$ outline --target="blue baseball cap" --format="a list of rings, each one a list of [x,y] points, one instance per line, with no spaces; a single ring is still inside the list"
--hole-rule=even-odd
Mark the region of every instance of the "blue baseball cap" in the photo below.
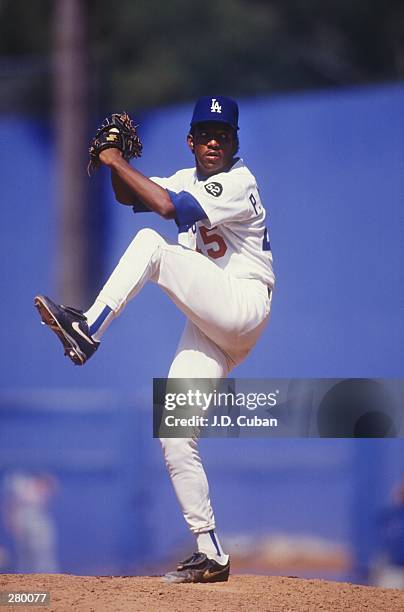
[[[210,97],[212,96],[205,96],[198,99],[195,105],[191,121],[191,128],[198,123],[215,121],[225,123],[231,126],[235,130],[239,130],[238,125],[239,109],[236,101],[230,98],[222,96]]]

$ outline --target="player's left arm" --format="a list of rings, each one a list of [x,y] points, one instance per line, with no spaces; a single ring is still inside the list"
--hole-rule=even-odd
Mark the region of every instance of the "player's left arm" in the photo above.
[[[122,199],[131,198],[133,193],[135,197],[134,205],[138,199],[148,208],[166,219],[173,219],[175,216],[175,207],[171,200],[167,190],[151,180],[134,168],[123,158],[118,150],[114,148],[108,148],[100,153],[99,158],[102,163],[111,169],[114,181],[118,188],[122,190],[122,183],[125,187],[125,191]],[[133,203],[126,201],[122,203]]]
[[[111,170],[111,181],[116,200],[120,203],[126,205],[132,206],[138,204],[139,200],[136,194],[120,177],[114,170]]]

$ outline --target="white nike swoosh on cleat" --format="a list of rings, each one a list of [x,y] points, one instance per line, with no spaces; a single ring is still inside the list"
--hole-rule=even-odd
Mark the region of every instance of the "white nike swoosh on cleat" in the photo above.
[[[75,321],[72,324],[72,328],[88,342],[94,345],[95,343],[92,339],[83,332],[79,326],[79,323]]]

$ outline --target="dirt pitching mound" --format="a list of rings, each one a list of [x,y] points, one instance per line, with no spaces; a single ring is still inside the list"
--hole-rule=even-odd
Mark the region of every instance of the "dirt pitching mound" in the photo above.
[[[404,612],[404,591],[383,589],[318,580],[306,580],[294,578],[236,575],[231,576],[229,582],[209,585],[195,584],[170,585],[164,583],[158,577],[88,577],[68,575],[32,575],[0,575],[0,591],[50,592],[50,605],[37,607],[33,605],[1,606],[1,610],[36,610],[66,612],[70,611],[85,612],[168,612],[224,611],[313,612],[339,612],[348,610],[354,612]]]

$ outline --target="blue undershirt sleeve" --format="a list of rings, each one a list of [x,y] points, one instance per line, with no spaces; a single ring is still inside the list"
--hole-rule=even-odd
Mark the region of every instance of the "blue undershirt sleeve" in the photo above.
[[[191,226],[198,221],[207,217],[206,213],[195,197],[187,191],[183,191],[176,193],[167,189],[167,191],[174,206],[176,211],[175,219],[179,227]]]

